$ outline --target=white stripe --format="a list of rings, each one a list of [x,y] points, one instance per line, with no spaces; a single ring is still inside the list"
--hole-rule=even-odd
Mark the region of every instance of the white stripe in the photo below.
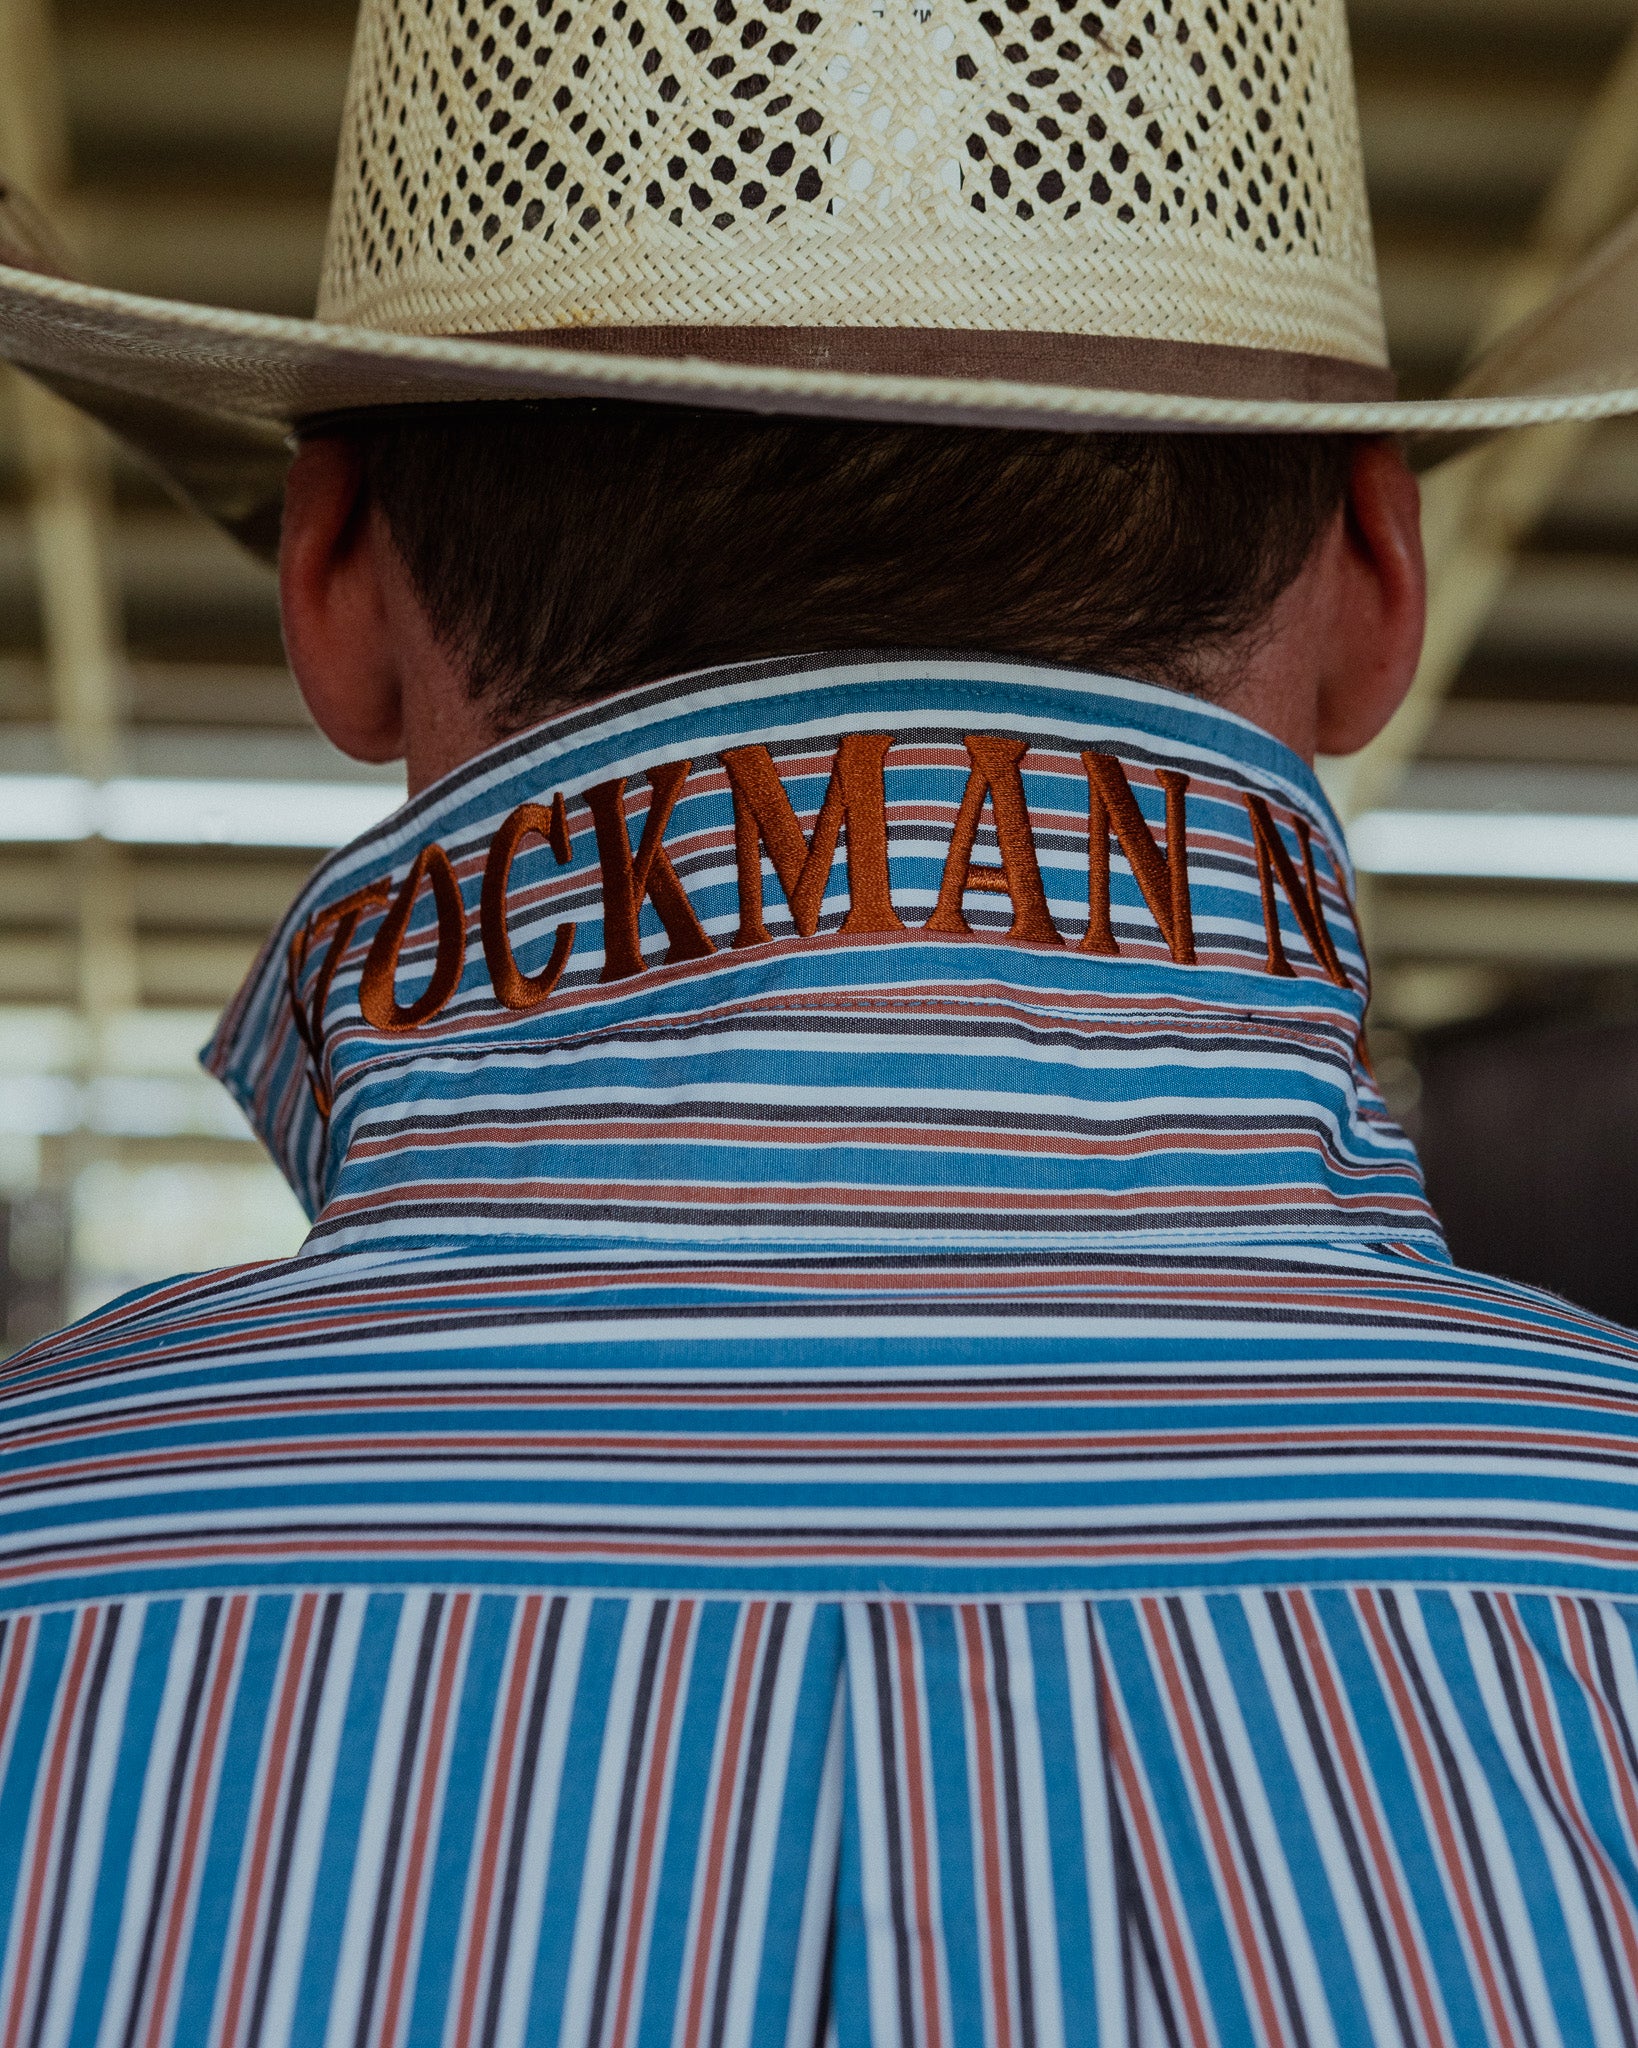
[[[504,2042],[524,2040],[539,1940],[545,1921],[545,1894],[573,1711],[579,1688],[588,1625],[594,1601],[591,1596],[575,1595],[566,1601],[552,1673],[524,1839],[504,1990],[498,2017],[497,2039]],[[542,1626],[542,1641],[550,1614],[550,1602]]]
[[[790,1605],[779,1661],[761,1765],[732,1970],[724,2048],[745,2048],[752,2034],[776,1847],[807,1651],[815,1613],[814,1603],[805,1601]]]
[[[364,1974],[416,1666],[431,1593],[417,1588],[405,1594],[382,1696],[331,1998],[326,2048],[353,2048],[364,1984]],[[437,1674],[438,1642],[435,1638],[428,1671],[420,1738],[423,1742]],[[403,1873],[403,1840],[394,1876],[393,1898],[399,1897]],[[378,2017],[383,1985],[378,1975],[375,1998]],[[389,1941],[393,1915],[388,1912]]]
[[[825,1991],[824,1971],[828,1955],[840,1855],[844,1791],[844,1748],[847,1706],[846,1687],[839,1682],[834,1696],[813,1824],[805,1896],[792,1973],[785,2048],[814,2048],[815,2021]],[[836,2015],[832,2008],[826,2042],[835,2041]]]
[[[137,1649],[149,1604],[137,1601],[124,1604],[101,1700],[89,1764],[59,1947],[40,2048],[62,2048],[77,2005],[93,1901],[101,1863],[109,1803],[128,1710]]]
[[[1278,1937],[1283,1941],[1301,2016],[1314,2048],[1337,2048],[1331,2011],[1294,1876],[1289,1866],[1253,1744],[1241,1717],[1238,1697],[1224,1662],[1205,1594],[1191,1593],[1180,1596],[1227,1755],[1232,1783],[1239,1794],[1252,1846],[1264,1879]],[[1224,1799],[1224,1822],[1239,1862],[1245,1861],[1239,1834]],[[1245,1885],[1248,1906],[1259,1929],[1264,1925],[1261,1912],[1248,1881]],[[1271,1953],[1269,1975],[1283,2007]],[[1207,1746],[1207,1761],[1215,1780],[1218,1776],[1217,1765]],[[1381,2038],[1392,2039],[1392,2026]]]
[[[351,1590],[342,1597],[323,1694],[315,1724],[304,1796],[295,1836],[278,1941],[275,1949],[264,2020],[263,2048],[289,2041],[301,1973],[311,1928],[322,1848],[333,1797],[343,1728],[369,1594]]]
[[[1062,1983],[1046,1780],[1027,1607],[1010,1602],[1002,1609],[1015,1733],[1034,2010],[1039,2048],[1080,2048],[1067,2042],[1062,2001]]]
[[[1520,1980],[1529,2018],[1541,2047],[1583,2048],[1581,2043],[1563,2044],[1549,1988],[1549,1968],[1540,1951],[1518,1871],[1482,1764],[1471,1744],[1428,1633],[1420,1600],[1411,1592],[1397,1596],[1398,1612],[1442,1729],[1451,1746],[1459,1779],[1468,1799],[1503,1925],[1498,1935],[1491,1930],[1488,1914],[1481,1917],[1486,1936],[1503,1944]],[[1469,1616],[1461,1613],[1463,1594],[1451,1595],[1457,1602],[1458,1622],[1465,1632]]]
[[[867,1966],[866,1996],[870,2014],[869,2036],[876,2048],[911,2048],[900,2041],[896,1948],[888,1880],[888,1860],[884,1827],[885,1791],[880,1744],[879,1700],[869,1614],[864,1604],[849,1600],[843,1607],[850,1710],[851,1751],[855,1786],[862,1916]]]
[[[1085,1601],[1069,1601],[1058,1608],[1064,1640],[1088,1890],[1087,1904],[1092,1936],[1092,1958],[1100,2048],[1120,2048],[1125,2032],[1123,1949],[1106,1773],[1107,1768],[1088,1629],[1089,1611]]]
[[[559,2035],[561,2042],[602,2048],[588,2036],[621,1797],[643,1655],[657,1601],[653,1595],[631,1599],[627,1606],[621,1641],[609,1693],[597,1779],[591,1809]],[[652,1723],[665,1652],[665,1641],[662,1637],[644,1742],[645,1751],[652,1735]],[[631,1866],[629,1843],[625,1874],[617,1910],[622,1925],[628,1909]],[[568,1900],[553,1901],[554,1916],[567,1911]]]

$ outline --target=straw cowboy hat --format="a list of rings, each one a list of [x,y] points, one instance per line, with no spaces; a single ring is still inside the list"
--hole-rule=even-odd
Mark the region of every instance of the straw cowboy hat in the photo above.
[[[1447,400],[1398,402],[1387,361],[1342,0],[362,0],[318,313],[312,323],[169,303],[76,282],[19,193],[0,198],[0,352],[111,424],[215,518],[264,549],[275,534],[289,428],[307,418],[406,403],[599,395],[768,411],[1082,430],[1115,427],[1466,434],[1638,410],[1638,218],[1616,234],[1543,311],[1499,341]]]

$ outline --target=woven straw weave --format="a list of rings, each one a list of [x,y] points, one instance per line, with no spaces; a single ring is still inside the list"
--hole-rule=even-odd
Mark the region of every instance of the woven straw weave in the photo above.
[[[947,328],[1226,344],[1383,364],[1386,354],[1365,200],[1342,0],[1131,0],[1088,8],[1079,0],[363,0],[320,309],[323,318],[414,334],[497,334],[592,326]]]

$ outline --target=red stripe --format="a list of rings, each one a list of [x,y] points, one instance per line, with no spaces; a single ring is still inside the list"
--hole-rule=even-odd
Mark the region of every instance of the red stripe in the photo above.
[[[1638,1933],[1626,1889],[1596,1831],[1590,1825],[1564,1755],[1559,1729],[1543,1682],[1538,1656],[1524,1629],[1512,1596],[1497,1594],[1494,1601],[1512,1645],[1524,1687],[1541,1757],[1556,1792],[1562,1821],[1578,1837],[1600,1881],[1626,1959],[1629,1994],[1638,1984]]]
[[[327,1459],[338,1462],[510,1457],[535,1461],[613,1455],[630,1462],[679,1456],[744,1465],[761,1461],[878,1460],[911,1464],[1016,1458],[1070,1462],[1238,1455],[1247,1459],[1304,1452],[1317,1456],[1450,1447],[1470,1457],[1560,1453],[1609,1464],[1638,1466],[1638,1443],[1575,1432],[1518,1429],[1396,1428],[1282,1429],[1271,1425],[1267,1430],[1069,1434],[1012,1432],[964,1436],[919,1434],[909,1443],[902,1435],[850,1436],[766,1432],[718,1436],[679,1431],[540,1435],[478,1432],[307,1435],[284,1438],[226,1439],[210,1446],[179,1447],[53,1463],[49,1483],[103,1483],[150,1473],[244,1462],[273,1466]],[[14,1496],[30,1490],[24,1481],[13,1487]],[[666,1398],[655,1391],[646,1405]]]
[[[56,1830],[57,1812],[78,1701],[102,1613],[95,1608],[82,1611],[76,1628],[66,1673],[59,1693],[49,1761],[35,1812],[34,1850],[24,1897],[23,1921],[11,1967],[12,1991],[4,2038],[4,2048],[16,2048],[34,1962],[34,1946],[44,1901]]]
[[[31,1616],[23,1614],[14,1618],[9,1634],[8,1655],[3,1675],[0,1679],[0,1760],[3,1760],[23,1671],[32,1640],[33,1620]]]
[[[445,1760],[445,1739],[472,1594],[461,1591],[451,1601],[432,1714],[423,1750],[418,1800],[405,1869],[394,1947],[378,2038],[381,2048],[394,2048],[407,1980],[410,1951],[415,1934],[420,1890],[435,1801]]]
[[[231,2048],[236,2038],[277,1807],[283,1786],[285,1762],[319,1596],[309,1592],[297,1602],[294,1629],[277,1704],[242,1902],[238,1911],[239,1931],[219,2039],[224,2048]]]
[[[1206,1822],[1220,1889],[1237,1929],[1237,1955],[1250,1980],[1253,1996],[1261,2018],[1261,2040],[1279,2043],[1287,2038],[1285,2020],[1268,1978],[1258,1925],[1243,1885],[1240,1868],[1222,1813],[1215,1781],[1210,1772],[1188,1698],[1172,1652],[1164,1615],[1157,1601],[1145,1599],[1140,1604],[1154,1655],[1195,1787],[1197,1810]]]
[[[979,1609],[969,1606],[959,1609],[966,1650],[967,1691],[974,1722],[973,1767],[979,1795],[980,1846],[983,1871],[984,1919],[996,2048],[1011,2048],[1012,2008],[1007,1961],[1005,1908],[1001,1877],[998,1803],[990,1710],[987,1663]]]
[[[1175,1988],[1184,2008],[1184,2016],[1194,2048],[1212,2048],[1216,2037],[1206,2023],[1201,1996],[1178,1908],[1173,1880],[1161,1847],[1159,1832],[1147,1803],[1148,1788],[1132,1756],[1119,1703],[1104,1662],[1100,1659],[1099,1685],[1110,1757],[1122,1792],[1126,1812],[1148,1880],[1150,1897],[1158,1915]]]
[[[604,1534],[556,1539],[432,1531],[413,1537],[372,1532],[365,1540],[234,1538],[212,1531],[196,1540],[83,1553],[0,1570],[0,1582],[35,1582],[101,1568],[122,1571],[149,1565],[385,1558],[435,1560],[447,1574],[462,1560],[694,1562],[925,1563],[949,1565],[1008,1563],[1037,1566],[1150,1562],[1158,1565],[1232,1559],[1254,1565],[1261,1559],[1445,1554],[1465,1561],[1550,1557],[1632,1571],[1634,1542],[1486,1537],[1480,1544],[1465,1530],[1328,1538],[1318,1529],[1292,1538],[1216,1539],[1188,1532],[1146,1543],[1002,1539],[988,1545],[903,1538],[867,1543],[856,1539],[620,1538]]]
[[[677,1118],[666,1114],[641,1118],[589,1110],[575,1115],[572,1136],[577,1143],[640,1144],[662,1139],[675,1144],[718,1144],[762,1150],[798,1144],[803,1147],[870,1145],[901,1152],[929,1151],[943,1158],[990,1154],[1092,1160],[1164,1157],[1168,1153],[1241,1157],[1262,1145],[1286,1153],[1297,1143],[1323,1157],[1332,1173],[1376,1182],[1384,1171],[1414,1171],[1396,1161],[1356,1162],[1316,1137],[1278,1126],[1249,1141],[1244,1133],[1181,1122],[1169,1128],[1091,1137],[1068,1130],[1019,1130],[1004,1122],[953,1129],[910,1119],[829,1124],[793,1105],[785,1121]],[[882,1201],[892,1192],[959,1200],[963,1208],[1117,1203],[1154,1201],[1154,1189],[1122,1198],[1095,1187],[1055,1200],[1039,1190],[1009,1194],[989,1186],[964,1188],[939,1181],[925,1190],[870,1190],[871,1200]],[[432,1156],[477,1145],[536,1151],[542,1139],[537,1127],[463,1120],[457,1130],[425,1129],[415,1133],[415,1152]],[[401,1133],[353,1142],[349,1161],[398,1158],[405,1149]],[[623,1185],[675,1195],[676,1190],[653,1182],[553,1182],[567,1200],[598,1187]],[[685,1183],[686,1199],[694,1204],[738,1194],[744,1184]],[[1256,1204],[1268,1201],[1272,1191],[1263,1185],[1251,1190],[1188,1189],[1194,1200],[1228,1191]],[[462,1199],[491,1183],[462,1177],[458,1187]],[[403,1186],[449,1184],[430,1172]],[[341,1202],[329,1214],[345,1214],[358,1205]],[[1408,1197],[1401,1200],[1408,1213],[1423,1206]],[[1376,1191],[1372,1206],[1386,1198]]]
[[[546,1279],[555,1291],[606,1287],[609,1273],[598,1267],[542,1272],[526,1267],[510,1276],[486,1271],[472,1281],[446,1276],[436,1288],[409,1283],[348,1294],[343,1302],[256,1296],[224,1307],[214,1286],[205,1305],[188,1314],[172,1308],[162,1317],[169,1359],[221,1358],[225,1332],[241,1327],[256,1338],[246,1364],[321,1331],[331,1340],[380,1333],[381,1311],[411,1305],[458,1315],[475,1304],[537,1298]],[[1403,1314],[1418,1331],[1458,1330],[1465,1336],[1540,1339],[1540,1329],[1500,1310],[1487,1282],[1440,1266],[1436,1292],[1427,1292],[1426,1260],[1412,1244],[1387,1247],[1418,1270],[1407,1276],[1358,1269],[1334,1277],[1283,1274],[1274,1293],[1223,1267],[1201,1277],[1168,1275],[1169,1298],[1207,1310],[1242,1303],[1255,1309],[1274,1299],[1284,1306],[1346,1313],[1356,1321]],[[964,1274],[936,1267],[917,1279],[917,1291],[995,1293],[1021,1289],[1036,1300],[1084,1300],[1086,1280],[1060,1261],[1045,1270],[983,1267]],[[904,1278],[891,1268],[825,1274],[810,1269],[712,1267],[724,1284],[879,1296],[886,1286],[901,1290]],[[1617,1390],[1605,1393],[1565,1380],[1553,1391],[1505,1385],[1505,1368],[1477,1380],[1496,1398],[1628,1414],[1631,1406]],[[98,1331],[54,1340],[62,1367],[30,1376],[31,1392],[58,1390],[106,1378]],[[1638,1348],[1585,1312],[1561,1303],[1554,1310],[1570,1342],[1584,1332],[1612,1359],[1638,1360]],[[1098,1272],[1099,1301],[1153,1302],[1153,1270],[1105,1265]],[[1343,1381],[1304,1389],[1309,1400],[1358,1398],[1358,1385]],[[698,1272],[656,1267],[647,1274],[654,1286],[698,1277]],[[1472,1375],[1432,1381],[1435,1392],[1474,1384]],[[175,1293],[182,1309],[199,1295],[195,1281]],[[285,1309],[285,1322],[267,1327],[270,1302]],[[1408,1382],[1392,1391],[1410,1399],[1422,1390]],[[143,1315],[126,1317],[144,1329],[151,1321],[145,1302]]]
[[[927,1791],[928,1760],[922,1738],[919,1685],[910,1610],[900,1602],[889,1606],[896,1644],[904,1750],[904,1768],[916,1932],[926,2048],[941,2048],[942,2016],[939,1993],[937,1930],[931,1895],[932,1854]]]
[[[757,1650],[768,1603],[754,1600],[746,1608],[718,1778],[709,1847],[706,1858],[685,2024],[678,2048],[698,2048],[708,1972],[712,1953],[726,1839],[738,1781],[739,1757]]]
[[[1214,1212],[1314,1206],[1313,1191],[1300,1185],[1213,1186],[1156,1184],[1119,1192],[1088,1187],[1065,1191],[948,1186],[938,1182],[907,1186],[882,1186],[821,1179],[810,1191],[812,1201],[828,1210],[893,1210],[928,1218],[951,1212],[972,1219],[988,1212],[1085,1218],[1091,1215],[1191,1213],[1207,1203]],[[399,1205],[506,1202],[514,1211],[540,1200],[553,1205],[615,1204],[664,1210],[712,1208],[733,1214],[747,1207],[790,1208],[793,1190],[782,1182],[569,1181],[558,1179],[461,1180],[454,1188],[446,1179],[405,1177],[392,1189],[392,1200]],[[1333,1191],[1324,1206],[1343,1214],[1357,1206],[1373,1216],[1391,1213],[1404,1222],[1425,1210],[1420,1198],[1373,1189],[1355,1199]],[[323,1212],[327,1227],[380,1210],[383,1194],[373,1189],[355,1196],[337,1196]],[[800,1125],[792,1125],[788,1143],[800,1150],[811,1142]],[[1298,1141],[1281,1133],[1269,1143],[1284,1153]],[[434,1149],[426,1134],[417,1134],[416,1151]],[[658,1143],[669,1135],[661,1124],[647,1133]],[[459,1137],[463,1147],[477,1141],[464,1126]],[[1248,1148],[1243,1143],[1222,1148],[1243,1157]],[[506,1140],[521,1144],[516,1127],[510,1127]],[[529,1151],[539,1150],[537,1131],[528,1142]]]
[[[491,1905],[525,1691],[544,1599],[535,1593],[522,1601],[510,1676],[496,1748],[488,1807],[471,1910],[466,1963],[452,2048],[468,2048],[474,2018],[479,1981],[487,1943]]]
[[[243,1595],[230,1598],[215,1655],[215,1669],[193,1763],[189,1804],[174,1875],[161,1960],[155,1977],[144,2048],[158,2048],[166,2031],[171,1984],[192,1899],[192,1885],[206,1814],[214,1787],[214,1766],[236,1668],[238,1647],[250,1603]]]
[[[1485,1921],[1474,1898],[1465,1856],[1417,1706],[1373,1594],[1364,1590],[1356,1596],[1356,1604],[1376,1653],[1379,1668],[1393,1700],[1397,1720],[1416,1770],[1426,1808],[1440,1847],[1439,1869],[1454,1900],[1466,1935],[1470,1957],[1479,1972],[1494,2031],[1504,2048],[1511,2048],[1518,2038],[1490,1948]]]
[[[623,2048],[635,1993],[637,1968],[643,1933],[671,1749],[671,1736],[696,1603],[680,1600],[674,1612],[669,1650],[649,1759],[644,1805],[632,1878],[620,1988],[608,2048]]]
[[[663,1379],[604,1388],[542,1375],[529,1377],[526,1397],[556,1409],[649,1410],[659,1403],[690,1413],[769,1410],[797,1415],[839,1406],[881,1412],[973,1407],[999,1411],[1040,1407],[1146,1409],[1163,1402],[1199,1404],[1199,1384],[1157,1376],[1117,1387],[1073,1373],[1037,1382],[1014,1380],[886,1384],[876,1375],[813,1387],[766,1387],[753,1381],[674,1385]],[[235,1397],[91,1412],[72,1421],[7,1435],[10,1452],[135,1431],[261,1419],[517,1410],[519,1390],[377,1387],[360,1372],[346,1393],[307,1392],[294,1399]],[[1009,1441],[1080,1446],[1103,1442],[1197,1449],[1277,1442],[1497,1443],[1572,1449],[1595,1445],[1638,1459],[1638,1435],[1599,1436],[1588,1431],[1496,1422],[1480,1437],[1472,1425],[1281,1426],[1097,1434],[1020,1436]],[[1428,1379],[1370,1391],[1388,1407],[1482,1399],[1496,1409],[1560,1408],[1631,1420],[1634,1403],[1626,1394]],[[1270,1405],[1282,1410],[1358,1404],[1358,1383],[1284,1378],[1261,1385],[1224,1378],[1215,1398],[1241,1406]],[[905,1446],[902,1436],[777,1437],[734,1435],[703,1439],[678,1430],[677,1441],[743,1449],[749,1441]],[[583,1438],[566,1434],[522,1439],[530,1443],[645,1442],[644,1437]],[[918,1435],[916,1445],[971,1447],[971,1437]],[[1202,1306],[1232,1306],[1242,1298],[1225,1290],[1198,1296]],[[940,1286],[964,1284],[989,1293],[990,1278],[952,1275]],[[747,1284],[751,1277],[730,1269],[711,1276],[723,1285]],[[1084,1281],[1076,1281],[1042,1299],[1084,1296]],[[1296,1305],[1323,1309],[1321,1296],[1290,1296]],[[606,1278],[582,1277],[587,1288],[607,1285]],[[840,1286],[846,1275],[826,1275],[819,1281]],[[1188,1296],[1180,1278],[1168,1298]],[[700,1277],[660,1272],[657,1280]],[[378,1317],[359,1322],[359,1327],[379,1328]]]

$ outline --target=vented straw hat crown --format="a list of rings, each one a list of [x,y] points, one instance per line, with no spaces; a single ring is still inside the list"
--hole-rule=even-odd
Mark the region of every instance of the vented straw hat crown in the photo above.
[[[1099,0],[498,0],[365,0],[351,80],[320,317],[417,334],[531,334],[638,353],[687,351],[762,364],[1118,384],[1136,370],[1148,388],[1254,396],[1382,398],[1390,393],[1341,0]]]

